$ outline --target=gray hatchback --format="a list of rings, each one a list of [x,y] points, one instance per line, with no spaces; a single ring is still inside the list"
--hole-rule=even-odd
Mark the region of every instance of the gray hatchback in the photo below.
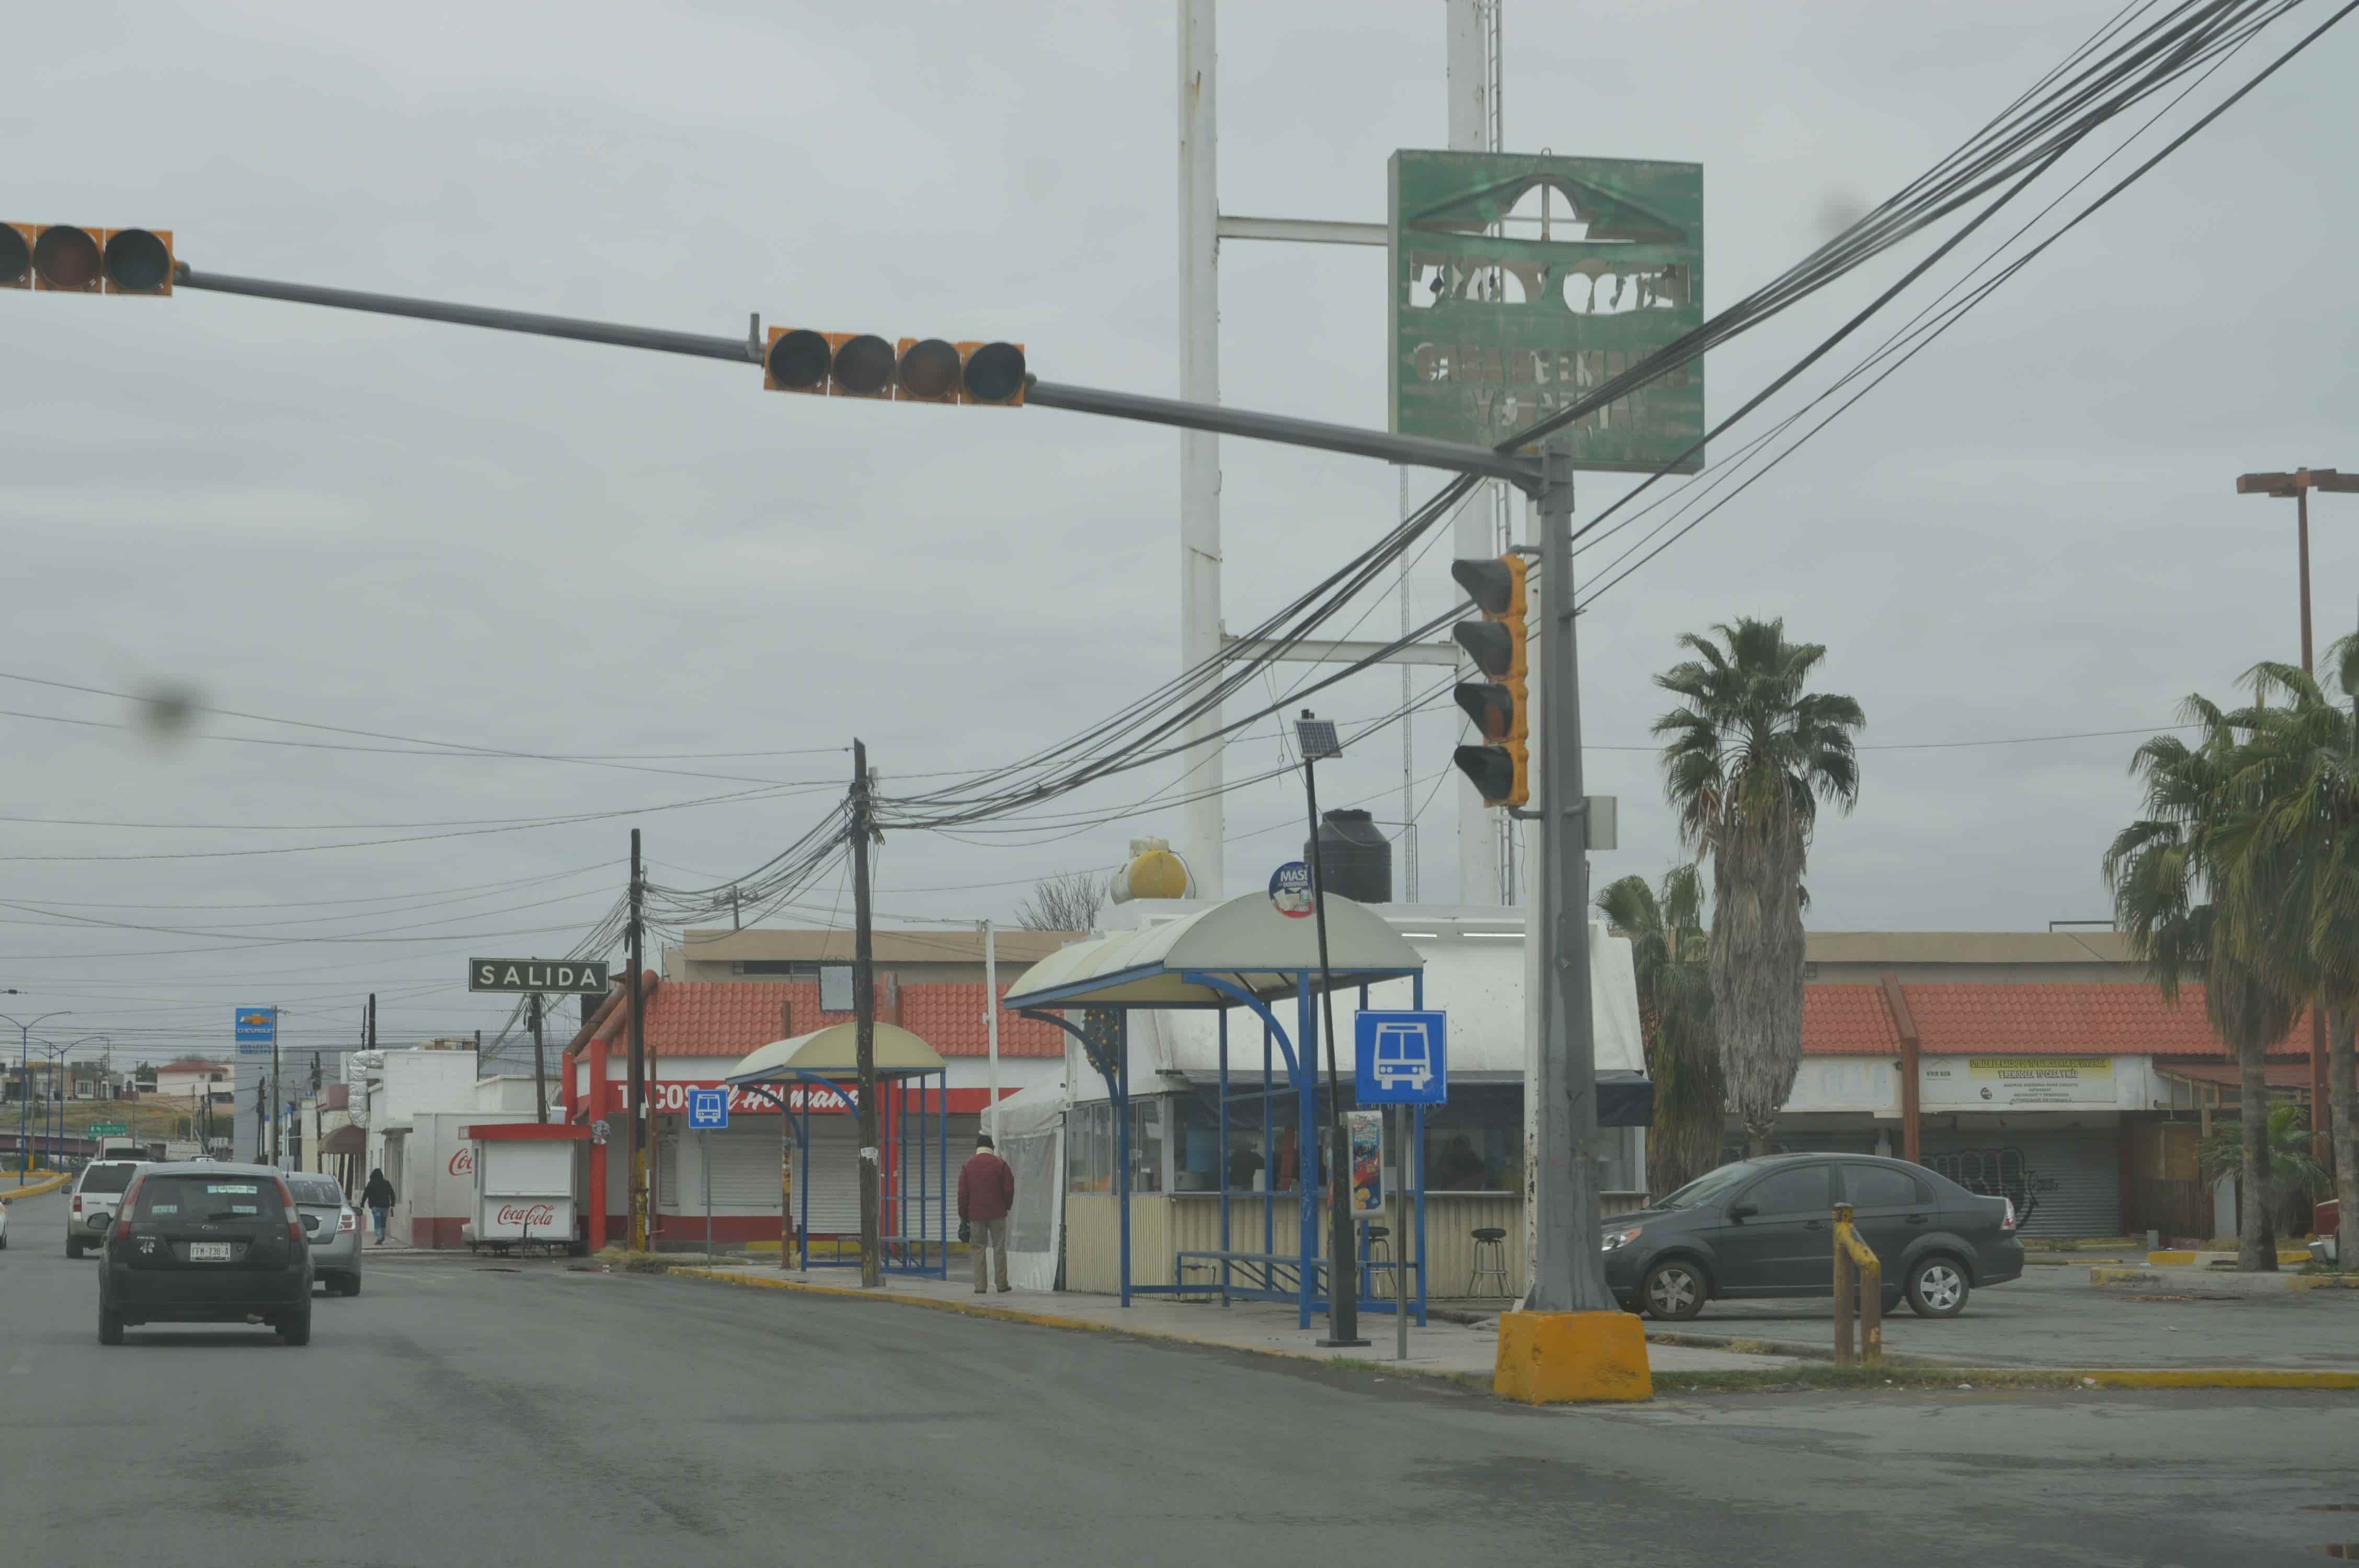
[[[99,1340],[103,1346],[122,1345],[125,1327],[147,1323],[246,1322],[266,1324],[289,1346],[308,1345],[311,1330],[312,1270],[307,1233],[281,1173],[268,1167],[208,1162],[144,1165],[131,1185],[104,1240],[99,1283]]]
[[[284,1177],[295,1199],[309,1238],[315,1281],[331,1292],[349,1297],[360,1294],[362,1270],[361,1236],[357,1212],[346,1201],[342,1188],[333,1178],[321,1174],[288,1171]]]
[[[1881,1263],[1887,1311],[1905,1298],[1919,1315],[1948,1318],[1962,1311],[1973,1289],[2018,1279],[2025,1265],[2011,1200],[1977,1195],[1929,1170],[1899,1161],[1862,1155],[1792,1154],[1737,1162],[1715,1170],[1643,1211],[1608,1217],[1603,1238],[1606,1280],[1623,1307],[1669,1320],[1692,1319],[1709,1299],[1832,1296],[1832,1206],[1840,1201],[1854,1205],[1855,1227]]]

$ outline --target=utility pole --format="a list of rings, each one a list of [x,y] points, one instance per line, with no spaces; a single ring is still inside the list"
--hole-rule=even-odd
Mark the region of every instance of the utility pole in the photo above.
[[[642,988],[643,900],[640,829],[631,830],[627,927],[626,932],[628,966],[628,1099],[627,1133],[629,1248],[643,1252],[647,1245],[646,1072]]]
[[[2345,475],[2335,470],[2304,468],[2290,471],[2256,472],[2238,476],[2236,492],[2297,500],[2299,599],[2301,665],[2305,673],[2314,673],[2308,493],[2312,490],[2359,493],[2359,473]],[[2330,1054],[2323,1007],[2310,1008],[2310,1082],[2314,1157],[2321,1165],[2332,1168],[2332,1115],[2328,1067]]]
[[[1529,1184],[1532,1284],[1524,1308],[1539,1312],[1613,1313],[1617,1305],[1603,1278],[1594,1153],[1597,1141],[1593,1029],[1589,955],[1587,854],[1590,819],[1582,780],[1575,600],[1570,535],[1573,498],[1572,462],[1568,445],[1553,441],[1545,448],[1538,508],[1542,589],[1540,731],[1532,751],[1541,763],[1533,865],[1538,895],[1526,937],[1538,955],[1539,1022],[1527,1089],[1534,1113]]]
[[[530,993],[527,998],[527,1019],[533,1043],[536,1122],[547,1123],[548,1114],[543,1043],[543,1020],[542,999],[539,993]]]
[[[270,1133],[269,1143],[270,1163],[275,1169],[280,1166],[280,1136],[282,1082],[279,1035],[283,1011],[274,1003],[271,1010],[272,1057],[270,1076]]]
[[[376,993],[368,993],[365,1030],[365,1046],[374,1052],[377,1044],[376,1011]]]
[[[864,742],[853,739],[854,777],[849,795],[855,927],[853,968],[857,1090],[857,1122],[862,1258],[861,1282],[865,1289],[882,1286],[879,1222],[880,1184],[875,1050],[875,1009],[869,847],[873,826],[873,806]]]
[[[994,923],[986,919],[982,924],[986,985],[987,1083],[988,1108],[984,1124],[996,1146],[998,1131],[996,1119],[999,1098],[999,992],[996,982],[995,950],[995,932]]]

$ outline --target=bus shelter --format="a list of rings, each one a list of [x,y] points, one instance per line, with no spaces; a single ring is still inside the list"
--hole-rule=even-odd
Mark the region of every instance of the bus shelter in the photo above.
[[[1415,1006],[1423,1006],[1423,958],[1390,925],[1357,903],[1332,893],[1326,899],[1328,959],[1323,982],[1316,923],[1256,892],[1169,921],[1069,946],[1035,965],[1012,987],[1002,1006],[1067,1031],[1108,1086],[1117,1141],[1114,1173],[1120,1231],[1119,1292],[1124,1306],[1137,1293],[1293,1301],[1302,1327],[1326,1307],[1330,1287],[1321,1224],[1324,1127],[1319,1007],[1323,990],[1357,989],[1364,1008],[1368,987],[1381,980],[1410,979]],[[1220,1159],[1218,1246],[1178,1252],[1171,1284],[1136,1284],[1132,1272],[1129,1014],[1137,1010],[1212,1010],[1218,1013],[1218,1147],[1226,1151],[1232,1128],[1259,1124],[1268,1148],[1276,1097],[1290,1097],[1300,1174],[1299,1195],[1234,1189],[1225,1158]],[[1406,1184],[1413,1211],[1414,1286],[1405,1305],[1422,1322],[1426,1302],[1422,1108],[1408,1150],[1397,1152],[1395,1179]],[[1240,1009],[1261,1025],[1262,1070],[1257,1086],[1240,1091],[1232,1082],[1230,1022]],[[1369,1312],[1397,1311],[1401,1303],[1374,1297],[1365,1266],[1351,1287]],[[1240,1104],[1250,1122],[1233,1120],[1232,1107]],[[1364,1222],[1358,1257],[1367,1252]]]
[[[880,1267],[896,1272],[946,1278],[952,1228],[946,1063],[919,1034],[881,1021],[873,1024],[873,1058],[878,1090]],[[782,1122],[782,1171],[794,1173],[782,1197],[782,1262],[789,1244],[798,1249],[799,1267],[858,1267],[859,1254],[813,1257],[810,1250],[810,1116],[857,1112],[857,1024],[845,1021],[806,1034],[766,1044],[743,1057],[724,1080],[729,1086],[760,1095],[779,1108]],[[801,1207],[788,1213],[798,1194]]]

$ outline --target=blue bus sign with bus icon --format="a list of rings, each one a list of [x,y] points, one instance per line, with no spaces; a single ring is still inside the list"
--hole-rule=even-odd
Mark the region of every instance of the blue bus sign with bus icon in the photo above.
[[[1355,1096],[1360,1106],[1445,1103],[1447,1094],[1446,1013],[1439,1011],[1362,1011],[1355,1017]]]

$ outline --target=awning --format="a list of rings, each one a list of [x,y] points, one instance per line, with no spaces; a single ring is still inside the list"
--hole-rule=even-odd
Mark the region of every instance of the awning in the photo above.
[[[2156,1063],[2155,1069],[2159,1076],[2195,1085],[2222,1087],[2232,1089],[2241,1089],[2241,1067],[2235,1063],[2203,1063],[2170,1064]],[[2294,1089],[2308,1091],[2310,1087],[2310,1067],[2306,1062],[2269,1063],[2264,1068],[2267,1087],[2273,1090]]]
[[[1317,920],[1288,914],[1264,893],[1250,893],[1187,916],[1074,945],[1034,965],[1016,982],[1002,1003],[1008,1010],[1120,1005],[1169,1008],[1232,1006],[1236,998],[1186,976],[1215,973],[1266,1000],[1295,994],[1298,974],[1321,968]],[[1392,925],[1354,901],[1330,893],[1326,899],[1328,968],[1336,988],[1415,974],[1425,960]]]
[[[348,1124],[335,1129],[323,1135],[319,1141],[319,1152],[324,1155],[362,1154],[365,1149],[365,1129],[360,1126]]]
[[[789,1081],[800,1076],[847,1076],[857,1071],[857,1024],[846,1021],[799,1036],[769,1043],[743,1056],[723,1080],[731,1086]],[[943,1058],[918,1034],[896,1025],[877,1021],[874,1025],[873,1058],[878,1074],[894,1076],[940,1071],[946,1066]]]

